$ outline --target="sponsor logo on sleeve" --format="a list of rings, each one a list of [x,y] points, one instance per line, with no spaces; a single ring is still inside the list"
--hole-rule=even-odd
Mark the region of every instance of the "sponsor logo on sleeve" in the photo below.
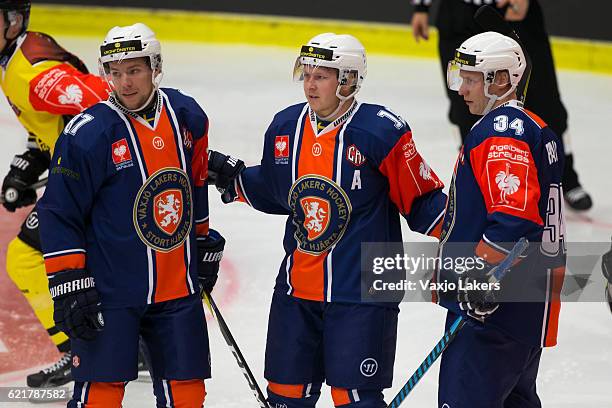
[[[275,137],[274,150],[275,164],[288,164],[289,152],[289,135],[281,135]]]
[[[120,170],[129,167],[133,166],[132,158],[128,144],[126,138],[124,138],[112,144],[111,151],[113,163],[115,164],[117,170]]]

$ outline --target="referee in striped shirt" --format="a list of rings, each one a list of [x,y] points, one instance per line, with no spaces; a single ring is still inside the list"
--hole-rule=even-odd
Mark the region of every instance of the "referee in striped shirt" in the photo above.
[[[577,211],[588,210],[592,205],[591,197],[582,187],[575,169],[569,141],[567,112],[561,100],[549,41],[541,8],[537,0],[440,0],[436,23],[439,33],[438,47],[443,74],[446,78],[447,63],[454,57],[455,51],[463,41],[482,31],[473,18],[475,12],[483,3],[497,8],[518,34],[532,60],[533,67],[527,94],[525,108],[538,113],[557,135],[563,139],[566,156],[563,178],[564,197],[568,206]],[[451,91],[445,86],[450,103],[449,120],[459,127],[462,142],[479,117],[471,114],[459,93]],[[432,0],[411,0],[414,7],[411,26],[417,43],[420,39],[428,40],[429,28],[428,18]]]

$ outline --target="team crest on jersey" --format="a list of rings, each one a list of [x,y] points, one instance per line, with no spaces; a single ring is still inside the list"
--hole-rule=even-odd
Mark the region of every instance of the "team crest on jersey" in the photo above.
[[[308,240],[312,241],[321,236],[326,230],[329,224],[329,216],[330,204],[328,200],[317,197],[306,197],[300,199],[300,202],[305,218],[303,225],[307,232],[308,236]]]
[[[365,163],[366,159],[364,155],[360,152],[354,144],[350,146],[349,146],[346,151],[346,159],[355,166],[358,167]]]
[[[317,175],[306,175],[297,180],[290,189],[288,201],[292,212],[292,221],[296,229],[294,236],[298,242],[298,249],[303,252],[318,255],[328,250],[341,239],[347,227],[352,209],[350,201],[343,189],[331,180],[325,177]]]
[[[182,197],[181,189],[168,189],[155,196],[154,201],[155,208],[154,215],[155,221],[158,227],[168,235],[172,235],[177,229],[183,214]]]
[[[289,152],[289,135],[283,135],[275,137],[274,150],[275,164],[288,164]]]
[[[179,168],[164,168],[151,175],[138,192],[134,205],[133,212],[134,226],[142,242],[149,247],[161,252],[168,252],[180,246],[188,237],[192,226],[193,218],[192,192],[188,175]]]
[[[127,140],[124,138],[112,144],[111,148],[112,160],[115,165],[117,170],[133,166],[133,164],[129,147]]]

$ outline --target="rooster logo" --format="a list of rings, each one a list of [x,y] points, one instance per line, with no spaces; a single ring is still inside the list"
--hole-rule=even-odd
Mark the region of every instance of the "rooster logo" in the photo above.
[[[517,192],[521,184],[519,178],[515,175],[510,172],[510,164],[506,162],[506,169],[498,172],[495,178],[497,185],[500,190],[500,199],[503,204],[509,204],[509,202],[506,197]]]
[[[127,149],[126,145],[122,144],[114,148],[113,152],[115,156],[117,156],[120,162],[126,160],[124,157],[127,151]]]
[[[429,180],[432,178],[431,175],[431,168],[425,162],[421,162],[419,166],[419,173],[421,177],[425,180]]]
[[[275,146],[279,154],[279,156],[285,156],[285,154],[284,152],[287,146],[287,142],[284,140],[278,140],[275,144]]]
[[[83,98],[83,93],[80,87],[76,84],[72,84],[67,86],[65,90],[59,89],[60,93],[58,100],[61,104],[66,105],[72,104],[76,105],[81,106],[80,104]]]

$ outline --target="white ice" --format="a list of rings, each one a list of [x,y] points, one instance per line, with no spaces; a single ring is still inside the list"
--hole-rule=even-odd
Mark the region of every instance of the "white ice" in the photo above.
[[[291,73],[296,51],[272,47],[224,46],[168,42],[164,44],[164,85],[179,88],[196,97],[211,119],[210,148],[234,154],[252,164],[260,160],[263,133],[276,111],[303,100],[300,84],[291,82]],[[283,217],[264,215],[241,204],[223,206],[211,188],[211,226],[222,231],[228,241],[225,256],[235,267],[234,284],[239,285],[234,299],[223,299],[230,282],[223,275],[215,292],[219,304],[261,387],[265,387],[263,364],[268,310],[277,269],[282,256]],[[599,408],[612,406],[612,316],[604,303],[565,303],[562,308],[558,346],[543,352],[538,383],[539,393],[545,407]],[[457,152],[458,136],[446,119],[447,105],[438,61],[371,55],[368,64],[368,75],[358,99],[387,106],[407,120],[413,130],[417,146],[435,171],[448,184]],[[569,214],[568,236],[571,241],[608,241],[612,232],[612,195],[609,182],[612,137],[608,123],[612,107],[612,77],[586,73],[561,71],[559,77],[563,99],[569,111],[576,165],[585,188],[592,194],[595,205],[587,217]],[[384,394],[390,399],[427,354],[442,334],[444,311],[436,305],[424,303],[410,303],[401,305],[397,354],[393,387]],[[253,407],[257,406],[238,367],[220,335],[215,323],[209,321],[214,379],[207,381],[207,407]],[[7,169],[10,158],[24,148],[25,135],[5,101],[0,106],[1,139],[0,163]],[[426,375],[403,405],[409,407],[436,407],[438,362]],[[136,382],[127,386],[124,407],[154,407],[151,384]],[[84,59],[91,69],[95,71],[97,43],[89,39],[59,38],[61,44]],[[318,406],[332,407],[329,388],[324,387]],[[406,229],[406,239],[419,239]],[[24,379],[9,385],[25,385]],[[9,404],[15,408],[31,404]],[[63,406],[54,402],[48,406]]]

